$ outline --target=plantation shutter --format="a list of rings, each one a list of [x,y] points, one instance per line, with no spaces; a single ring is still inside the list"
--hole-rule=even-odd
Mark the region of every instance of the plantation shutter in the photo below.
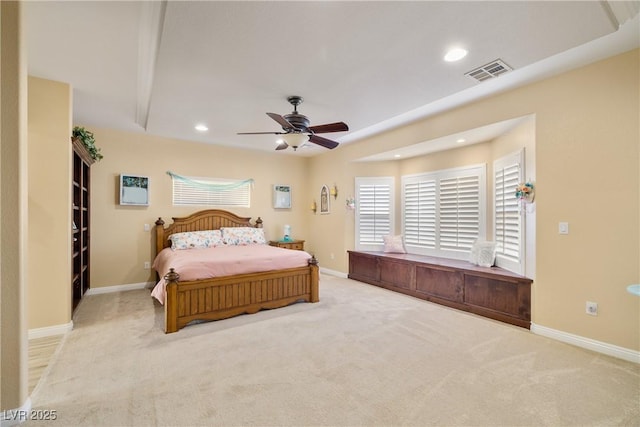
[[[213,178],[187,177],[189,180],[173,179],[173,204],[179,206],[196,206],[235,207],[250,207],[250,192],[251,188],[250,184],[236,186],[232,185],[230,189],[223,188],[239,181]]]
[[[480,236],[480,201],[479,197],[480,185],[479,177],[475,175],[440,179],[440,187],[439,196],[440,250],[469,251],[473,243]]]
[[[405,245],[410,246],[418,246],[423,248],[434,249],[436,246],[436,181],[433,179],[407,179],[403,185],[404,193],[404,233]]]
[[[494,231],[495,235],[494,239],[497,244],[496,264],[509,270],[523,274],[523,218],[519,204],[515,196],[516,185],[523,180],[523,150],[516,153],[494,161],[494,188],[495,202],[494,206],[495,216]]]
[[[403,234],[407,251],[411,253],[459,259],[466,259],[474,241],[479,238],[485,238],[486,228],[486,165],[482,164],[406,176],[402,176],[402,196]]]
[[[393,218],[393,177],[384,177],[382,178],[356,178],[356,248],[362,250],[378,250],[382,248],[384,235],[392,234]]]

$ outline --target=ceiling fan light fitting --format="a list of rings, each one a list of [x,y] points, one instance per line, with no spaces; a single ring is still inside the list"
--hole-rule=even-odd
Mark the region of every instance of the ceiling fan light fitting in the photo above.
[[[308,136],[306,134],[302,133],[290,133],[282,135],[282,139],[290,146],[294,147],[298,147],[308,140]]]

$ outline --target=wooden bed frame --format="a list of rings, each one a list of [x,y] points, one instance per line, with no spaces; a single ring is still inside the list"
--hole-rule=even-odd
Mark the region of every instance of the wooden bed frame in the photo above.
[[[221,277],[192,281],[179,282],[179,273],[171,269],[166,276],[165,321],[165,333],[175,332],[195,320],[218,320],[246,313],[255,313],[262,309],[269,309],[283,307],[298,301],[319,302],[319,268],[316,260],[312,256],[308,266],[288,269]],[[161,217],[156,222],[156,255],[163,249],[170,246],[169,235],[180,232],[218,229],[222,227],[262,227],[262,221],[259,217],[254,225],[250,223],[250,217],[240,217],[230,212],[222,210],[204,210],[183,218],[173,217],[173,223],[166,228]]]

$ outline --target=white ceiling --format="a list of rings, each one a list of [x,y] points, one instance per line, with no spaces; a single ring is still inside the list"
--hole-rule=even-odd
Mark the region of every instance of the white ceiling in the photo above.
[[[616,2],[580,1],[494,1],[411,1],[232,2],[210,1],[122,1],[29,1],[24,3],[29,75],[70,83],[74,91],[74,123],[258,150],[274,150],[277,135],[235,135],[239,132],[278,131],[282,128],[264,113],[290,114],[292,107],[286,100],[287,95],[301,95],[305,101],[297,108],[316,125],[344,120],[351,131],[324,135],[344,144],[502,90],[520,85],[640,46],[639,1]],[[515,70],[482,84],[463,74],[471,70],[499,58]],[[462,46],[470,53],[459,62],[447,63],[442,59],[448,48]],[[294,155],[307,156],[322,153],[327,149],[309,144]],[[197,123],[205,123],[210,130],[202,134],[193,129]]]

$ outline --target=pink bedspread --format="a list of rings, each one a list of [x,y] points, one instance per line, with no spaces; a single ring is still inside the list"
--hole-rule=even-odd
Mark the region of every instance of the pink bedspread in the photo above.
[[[158,273],[161,278],[152,291],[152,296],[164,305],[165,297],[165,281],[162,277],[168,273],[170,268],[174,268],[176,272],[180,274],[180,281],[187,281],[249,273],[268,271],[307,266],[311,255],[304,251],[285,249],[263,244],[241,246],[223,246],[211,248],[179,250],[173,251],[169,248],[163,249],[154,260],[153,267]]]

